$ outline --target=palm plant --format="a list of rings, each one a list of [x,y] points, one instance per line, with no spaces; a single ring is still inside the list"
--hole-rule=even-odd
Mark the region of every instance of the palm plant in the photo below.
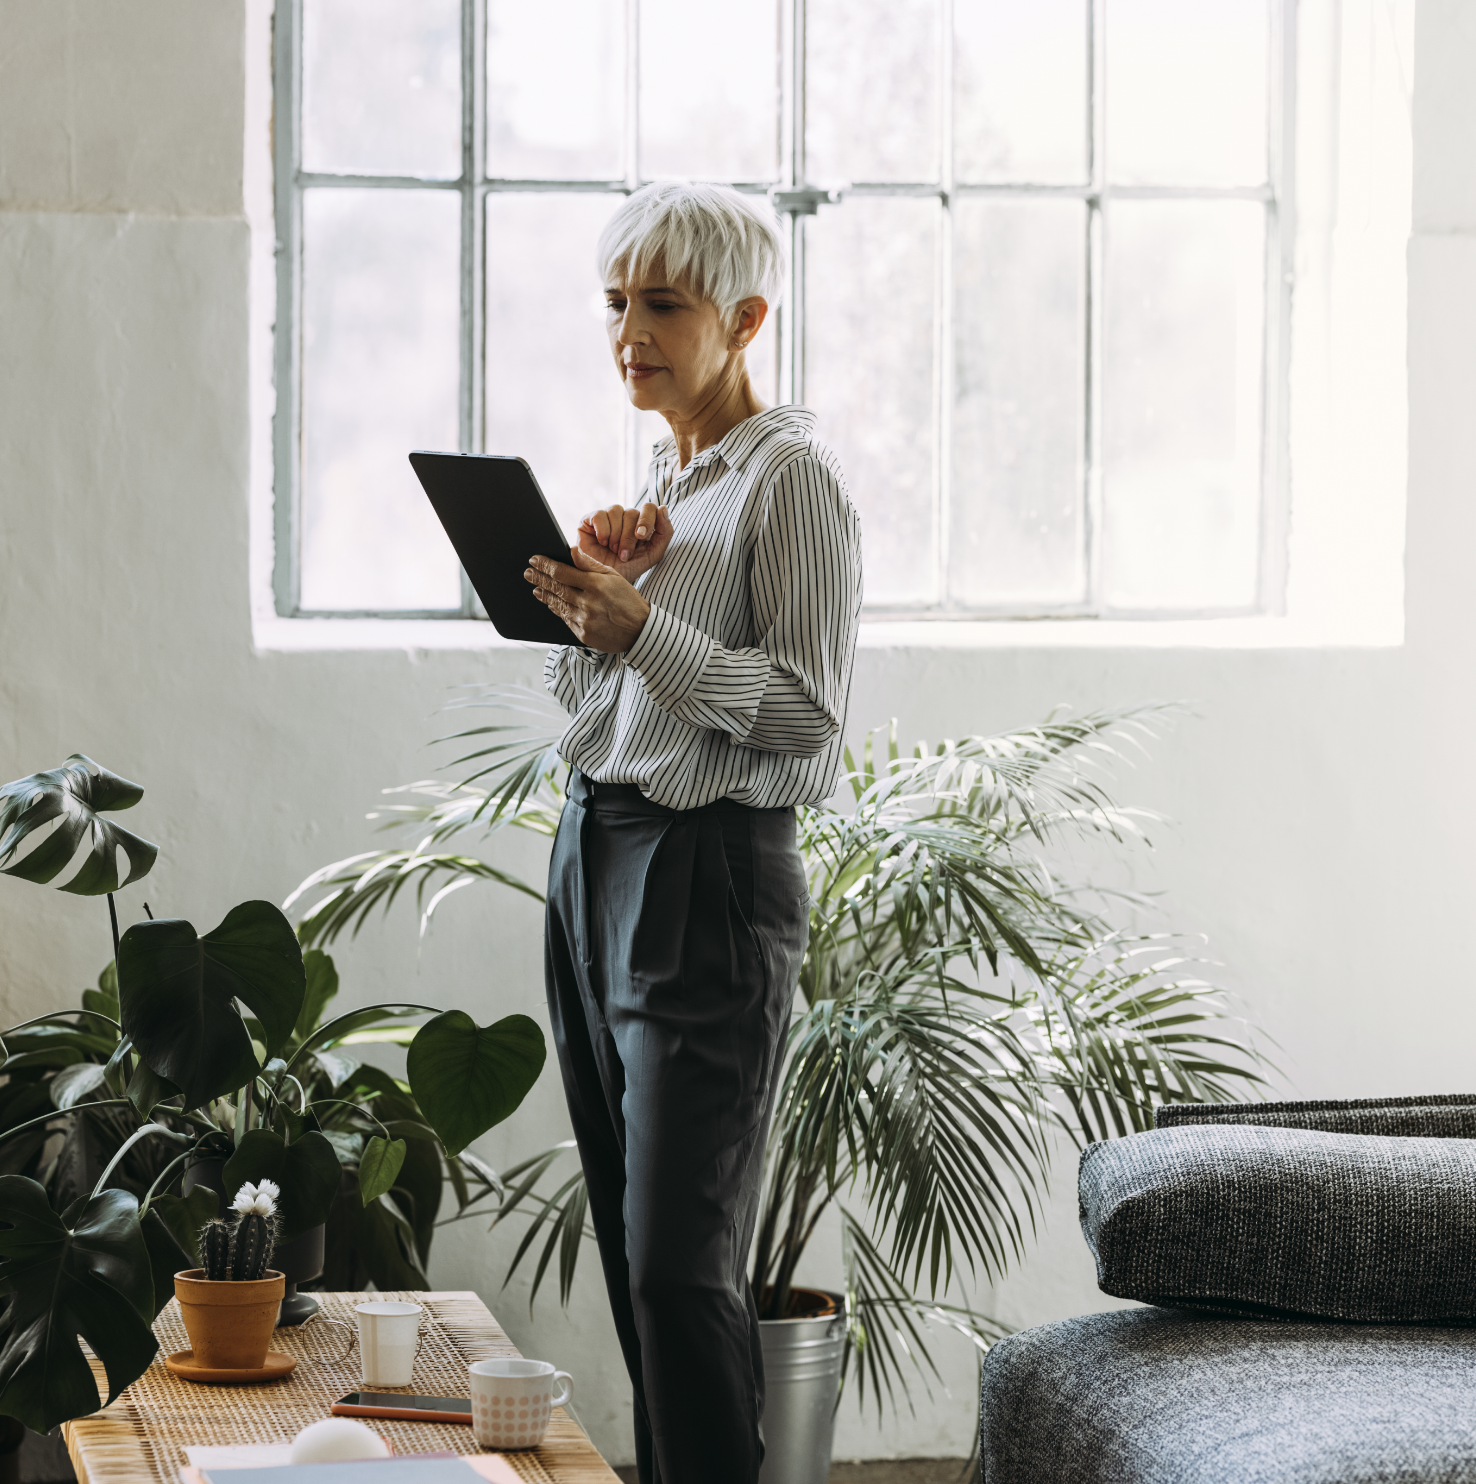
[[[1168,707],[1050,719],[1037,728],[900,751],[893,731],[879,748],[870,736],[859,760],[846,753],[845,799],[797,811],[812,904],[809,951],[802,968],[769,1151],[751,1278],[765,1319],[798,1313],[796,1269],[826,1210],[837,1206],[842,1230],[849,1339],[848,1361],[862,1395],[893,1396],[917,1367],[936,1371],[927,1340],[930,1326],[960,1331],[983,1350],[1002,1330],[973,1308],[943,1301],[955,1275],[988,1284],[1021,1256],[1045,1194],[1057,1136],[1079,1143],[1150,1128],[1154,1103],[1227,1099],[1259,1082],[1259,1063],[1180,940],[1133,927],[1143,904],[1131,895],[1086,887],[1057,872],[1070,847],[1089,842],[1110,854],[1143,837],[1145,815],[1116,806],[1103,781],[1126,747],[1143,748]],[[476,688],[452,705],[495,707],[499,720],[441,738],[473,746],[446,766],[471,770],[453,782],[422,782],[386,792],[403,797],[370,817],[419,831],[412,849],[365,853],[323,868],[297,891],[325,890],[298,927],[305,943],[328,943],[413,887],[424,933],[447,894],[484,879],[542,895],[484,860],[444,848],[456,836],[489,836],[508,826],[552,836],[563,804],[563,766],[553,748],[563,717],[545,698],[517,687]],[[503,1184],[457,1214],[531,1215],[508,1276],[542,1239],[533,1291],[555,1259],[566,1301],[585,1228],[584,1185],[576,1172],[546,1195],[538,1187],[569,1145],[560,1145],[503,1172]]]

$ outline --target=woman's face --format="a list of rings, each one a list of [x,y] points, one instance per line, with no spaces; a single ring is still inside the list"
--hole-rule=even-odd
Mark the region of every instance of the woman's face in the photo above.
[[[669,281],[659,265],[638,282],[607,284],[607,327],[611,348],[630,402],[639,409],[663,412],[680,420],[692,417],[743,373],[743,348],[761,326],[768,307],[762,298],[746,299],[726,322],[712,302],[698,297],[685,284]]]

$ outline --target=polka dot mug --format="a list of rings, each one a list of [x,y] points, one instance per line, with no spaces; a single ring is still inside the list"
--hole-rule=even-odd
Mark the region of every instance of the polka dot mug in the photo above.
[[[535,1448],[543,1441],[553,1407],[564,1405],[572,1397],[572,1377],[547,1362],[512,1358],[478,1361],[469,1367],[474,1434],[482,1447],[501,1450]],[[554,1388],[561,1377],[563,1384],[557,1395]]]

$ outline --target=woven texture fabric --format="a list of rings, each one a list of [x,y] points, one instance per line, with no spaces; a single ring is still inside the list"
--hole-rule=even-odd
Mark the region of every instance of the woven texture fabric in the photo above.
[[[1156,1304],[1237,1313],[1279,1313],[1360,1322],[1476,1322],[1476,1141],[1352,1135],[1277,1128],[1211,1125],[1157,1130],[1089,1146],[1080,1159],[1079,1188],[1082,1231],[1097,1261],[1099,1287],[1109,1294]]]
[[[1176,1104],[1155,1108],[1155,1129],[1210,1124],[1230,1124],[1303,1129],[1334,1133],[1411,1137],[1476,1139],[1476,1094],[1334,1101],[1310,1101],[1255,1104]]]
[[[1127,1310],[1047,1324],[1019,1333],[995,1345],[984,1360],[980,1401],[983,1484],[1414,1484],[1476,1484],[1476,1330],[1293,1323],[1220,1318],[1165,1310]]]

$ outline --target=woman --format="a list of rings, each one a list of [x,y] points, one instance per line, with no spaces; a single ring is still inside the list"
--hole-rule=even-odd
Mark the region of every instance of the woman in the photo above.
[[[724,188],[666,183],[633,194],[599,239],[610,346],[631,403],[664,414],[673,434],[656,447],[642,505],[598,511],[582,522],[569,565],[534,556],[525,576],[581,642],[549,653],[544,681],[572,717],[559,748],[571,765],[570,792],[550,863],[545,967],[551,1019],[614,1315],[633,1386],[641,1484],[755,1484],[762,1457],[763,1373],[757,1314],[744,1270],[756,1219],[763,1149],[794,986],[807,942],[808,899],[792,809],[827,797],[839,770],[861,595],[859,527],[835,456],[814,436],[815,415],[799,407],[764,408],[751,389],[744,352],[778,294],[782,244],[768,205]]]

